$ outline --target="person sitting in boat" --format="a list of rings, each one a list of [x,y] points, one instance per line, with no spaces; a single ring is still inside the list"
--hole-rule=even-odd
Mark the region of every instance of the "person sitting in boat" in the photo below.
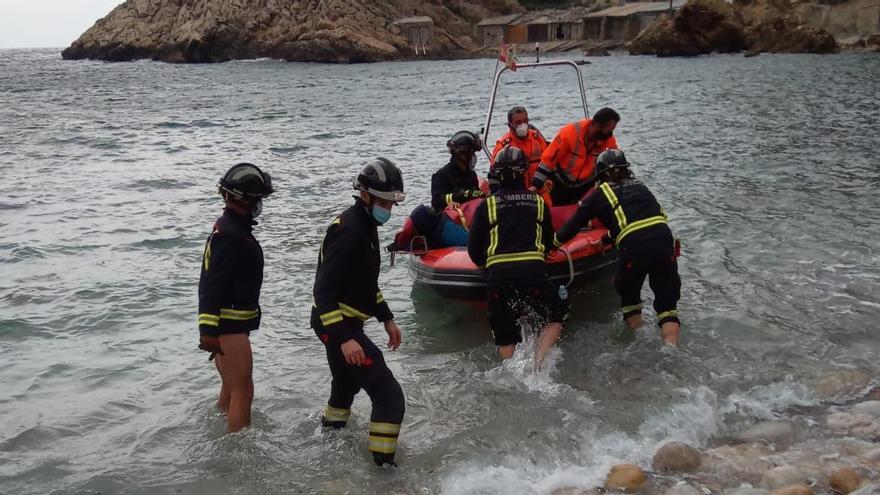
[[[630,328],[634,329],[642,325],[642,310],[641,290],[646,276],[655,295],[654,306],[664,343],[677,346],[680,330],[677,306],[681,283],[677,267],[677,248],[664,211],[648,188],[634,177],[623,152],[619,150],[607,150],[598,156],[595,176],[599,185],[587,194],[580,202],[576,212],[556,234],[553,245],[558,247],[569,241],[593,218],[597,218],[610,230],[610,237],[619,249],[619,262],[615,285],[620,296],[624,319]]]
[[[594,184],[596,157],[605,150],[619,148],[613,133],[621,116],[612,108],[602,108],[590,119],[584,119],[568,124],[561,129],[553,141],[542,154],[541,162],[532,179],[532,187],[539,191],[543,189],[547,181],[552,179],[553,185],[550,193],[554,206],[570,205],[575,204]]]
[[[539,130],[530,124],[527,109],[522,106],[515,106],[507,113],[507,123],[509,130],[498,140],[492,153],[492,165],[494,165],[494,159],[500,150],[507,146],[513,146],[521,150],[528,160],[529,166],[523,177],[527,187],[531,185],[532,179],[540,164],[542,155],[549,144]],[[549,189],[552,185],[552,181],[546,180],[544,188],[546,194],[541,192],[545,200],[550,200]]]
[[[486,195],[480,188],[478,177],[474,169],[477,161],[476,153],[482,149],[481,139],[474,133],[467,131],[459,131],[446,143],[451,156],[449,163],[432,175],[431,184],[431,205],[436,212],[441,212],[448,206],[458,207],[462,203],[478,198],[482,198]]]
[[[466,228],[456,223],[444,213],[438,213],[431,207],[424,205],[419,205],[413,210],[405,221],[402,229],[395,235],[394,242],[385,248],[389,251],[416,251],[458,246],[468,246],[468,232]]]
[[[534,357],[534,368],[539,369],[546,353],[558,339],[568,312],[568,306],[548,277],[545,261],[546,255],[552,247],[553,227],[550,209],[541,196],[529,191],[521,178],[528,168],[527,157],[517,148],[508,145],[496,155],[494,173],[500,184],[499,190],[480,204],[471,225],[468,253],[474,263],[487,271],[489,321],[500,357],[505,360],[513,356],[517,343],[522,342],[521,317],[529,317],[540,331]]]

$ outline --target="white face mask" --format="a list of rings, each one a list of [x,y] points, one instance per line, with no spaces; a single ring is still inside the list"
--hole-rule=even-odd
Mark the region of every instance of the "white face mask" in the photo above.
[[[521,123],[515,128],[515,132],[518,138],[525,138],[528,134],[528,132],[529,128],[527,123]]]
[[[469,169],[474,170],[476,166],[477,160],[476,154],[473,154],[470,159],[469,165]]]
[[[252,208],[251,213],[251,215],[252,219],[256,219],[262,213],[263,205],[262,199],[258,199],[257,201]]]

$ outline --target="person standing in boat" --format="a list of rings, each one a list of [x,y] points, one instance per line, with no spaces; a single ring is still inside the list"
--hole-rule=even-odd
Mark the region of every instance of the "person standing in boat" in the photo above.
[[[526,187],[531,185],[532,179],[540,164],[542,155],[548,144],[541,132],[530,124],[527,109],[522,106],[515,106],[507,113],[507,123],[509,130],[498,140],[492,153],[492,164],[493,166],[495,157],[505,146],[512,146],[521,150],[526,157],[530,168],[524,173],[524,180]],[[552,206],[549,190],[552,186],[552,182],[548,179],[540,192],[543,198]]]
[[[543,190],[547,181],[552,180],[551,196],[554,206],[558,206],[575,204],[593,185],[596,159],[600,153],[608,149],[617,149],[618,145],[613,133],[621,116],[611,108],[602,108],[590,119],[584,119],[568,124],[562,128],[542,155],[541,161],[532,179],[532,187],[539,191]]]
[[[528,168],[527,158],[517,147],[507,146],[496,155],[493,173],[499,184],[498,191],[482,202],[476,211],[470,233],[468,253],[474,263],[488,272],[488,308],[490,325],[500,357],[506,360],[513,355],[518,343],[522,342],[521,317],[528,317],[540,331],[535,353],[535,369],[539,369],[546,353],[559,338],[568,312],[567,302],[561,299],[559,291],[549,280],[544,259],[551,248],[554,234],[550,210],[541,196],[529,191],[523,183],[522,176]]]
[[[431,180],[431,205],[436,212],[441,212],[448,206],[458,207],[463,203],[475,199],[485,197],[485,193],[481,190],[475,168],[477,160],[476,153],[482,149],[481,139],[474,133],[467,131],[459,131],[446,143],[451,156],[449,163],[433,174]]]
[[[392,162],[384,158],[378,158],[367,163],[353,181],[353,188],[358,191],[354,204],[339,215],[328,228],[321,245],[313,291],[314,301],[310,324],[324,345],[332,379],[330,397],[321,420],[323,427],[339,429],[346,426],[350,415],[350,407],[356,394],[363,388],[373,403],[368,441],[375,463],[380,466],[394,464],[397,442],[405,409],[405,401],[401,387],[387,366],[381,351],[364,332],[364,323],[372,317],[383,323],[388,339],[387,346],[396,351],[402,340],[401,331],[378,285],[380,261],[377,227],[389,221],[393,206],[405,198],[402,174]]]
[[[225,203],[224,213],[216,222],[204,248],[198,292],[199,306],[198,322],[200,337],[199,349],[210,353],[221,378],[221,387],[217,406],[227,416],[228,431],[236,432],[250,425],[253,395],[252,356],[249,334],[259,328],[261,317],[259,299],[263,276],[264,261],[262,248],[251,232],[262,209],[262,200],[273,192],[271,177],[252,164],[240,163],[229,169],[219,182],[219,192]]]
[[[624,153],[619,150],[607,150],[598,157],[595,176],[599,185],[583,197],[575,213],[557,233],[554,239],[554,246],[559,247],[571,239],[593,218],[597,218],[610,230],[610,239],[619,249],[619,263],[615,286],[620,296],[623,315],[627,325],[633,329],[643,325],[641,291],[646,276],[655,297],[654,306],[664,343],[677,346],[680,332],[677,304],[680,297],[681,283],[677,267],[677,249],[663,209],[648,188],[633,176]]]

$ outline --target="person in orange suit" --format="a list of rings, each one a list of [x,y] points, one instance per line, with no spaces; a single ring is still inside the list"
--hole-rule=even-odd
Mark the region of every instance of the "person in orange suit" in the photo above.
[[[497,141],[491,157],[490,172],[494,165],[495,157],[505,146],[511,146],[520,149],[528,161],[528,169],[523,175],[526,188],[532,184],[532,178],[540,165],[542,154],[549,144],[538,129],[530,125],[527,109],[522,106],[515,106],[507,113],[507,123],[509,130]],[[547,186],[542,194],[549,204],[550,195],[549,188],[553,186],[547,181]]]
[[[547,181],[552,180],[551,196],[553,204],[557,206],[576,204],[594,184],[595,166],[598,155],[608,149],[617,149],[618,145],[613,133],[621,116],[612,108],[602,108],[590,119],[584,119],[570,123],[563,127],[543,153],[538,167],[532,178],[531,186],[537,191],[543,190]]]

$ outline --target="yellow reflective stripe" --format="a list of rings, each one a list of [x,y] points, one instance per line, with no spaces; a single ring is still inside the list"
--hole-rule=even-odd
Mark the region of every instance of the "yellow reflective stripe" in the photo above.
[[[365,321],[369,319],[370,316],[354,308],[343,303],[338,303],[342,315],[349,317],[358,318]]]
[[[511,253],[498,255],[490,257],[487,260],[486,266],[488,267],[495,264],[500,263],[524,261],[545,261],[544,254],[540,252],[521,252],[519,253]]]
[[[371,434],[386,434],[395,435],[399,434],[402,425],[398,424],[377,422],[371,422],[369,430]]]
[[[219,326],[219,321],[220,317],[218,315],[210,314],[198,314],[198,325],[204,325],[212,326],[216,327]]]
[[[658,320],[661,320],[668,317],[677,317],[678,315],[678,310],[669,310],[671,311],[666,311],[658,314],[657,316]]]
[[[639,311],[643,308],[643,304],[639,302],[639,304],[627,306],[623,306],[621,309],[622,313],[626,313],[634,311]]]
[[[447,206],[453,202],[453,194],[451,193],[445,195],[445,200]]]
[[[374,452],[388,454],[393,454],[396,452],[397,440],[394,438],[380,437],[369,435],[369,445],[368,447],[369,451]]]
[[[203,258],[204,270],[208,272],[209,268],[211,255],[211,244],[214,234],[212,233],[207,242],[204,252]]]
[[[544,220],[544,216],[545,206],[542,196],[536,194],[537,202],[538,213],[537,218],[538,222],[542,222]]]
[[[619,233],[615,242],[619,245],[626,236],[636,231],[657,225],[666,224],[667,222],[666,218],[662,216],[656,216],[634,222],[623,229]]]
[[[601,183],[600,188],[611,206],[617,220],[619,228],[622,232],[627,226],[627,219],[622,207],[615,193],[607,183]]]
[[[545,252],[545,248],[542,242],[542,228],[541,224],[536,224],[536,237],[535,244],[538,251],[543,254]]]
[[[219,317],[220,319],[237,320],[247,320],[255,318],[259,315],[259,310],[241,310],[225,309],[221,308]]]
[[[323,326],[327,326],[343,321],[342,310],[335,310],[320,315],[320,319]]]
[[[497,221],[497,201],[495,196],[491,196],[487,199],[488,215],[490,224],[495,224]]]
[[[490,242],[487,254],[488,257],[494,256],[494,254],[497,248],[499,240],[498,229],[497,225],[490,230]]]
[[[327,421],[336,422],[347,422],[351,414],[349,409],[343,409],[327,406],[324,413],[324,417]]]
[[[376,297],[376,303],[379,304],[380,304],[385,301],[384,295],[383,295],[381,291],[378,291]]]
[[[560,247],[563,245],[558,239],[557,235],[554,232],[553,243],[555,247]]]

